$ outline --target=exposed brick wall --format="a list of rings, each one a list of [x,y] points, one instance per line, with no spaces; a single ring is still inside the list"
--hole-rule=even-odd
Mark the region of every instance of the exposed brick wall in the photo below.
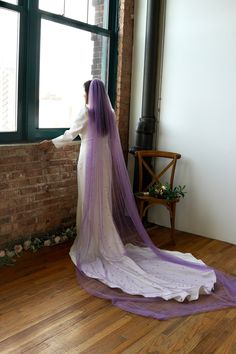
[[[7,240],[13,240],[50,232],[64,226],[75,224],[77,193],[76,170],[76,163],[79,152],[80,145],[77,143],[64,149],[55,149],[45,155],[38,147],[38,144],[7,145],[0,145],[0,244],[4,244]],[[118,70],[117,85],[117,98],[116,111],[119,121],[119,125],[122,145],[125,154],[127,155],[129,114],[132,52],[133,10],[133,0],[120,0],[120,24]]]
[[[131,83],[132,63],[133,24],[134,4],[134,0],[120,0],[120,18],[119,22],[120,28],[119,34],[118,55],[117,89],[116,112],[119,119],[119,126],[121,141],[125,157],[127,158],[128,150],[129,126],[130,102]]]
[[[74,224],[75,220],[77,194],[76,165],[80,145],[77,143],[69,147],[62,149],[54,149],[47,153],[45,153],[38,148],[38,144],[0,146],[0,244],[9,240],[22,238],[43,233],[54,230],[61,226]]]

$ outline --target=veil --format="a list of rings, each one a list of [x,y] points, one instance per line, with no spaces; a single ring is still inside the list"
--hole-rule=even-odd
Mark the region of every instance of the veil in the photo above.
[[[119,261],[126,253],[125,245],[130,244],[151,249],[160,260],[184,266],[190,269],[197,269],[200,273],[208,272],[213,269],[203,264],[195,263],[177,257],[156,247],[148,235],[140,220],[130,183],[124,159],[114,112],[102,81],[95,79],[91,82],[89,93],[88,120],[88,135],[86,139],[87,148],[86,153],[85,185],[83,205],[83,215],[78,234],[79,234],[77,257],[77,277],[82,287],[91,294],[102,298],[111,300],[113,304],[127,311],[159,319],[167,319],[172,317],[181,316],[236,306],[236,278],[214,269],[217,280],[213,291],[208,295],[202,295],[195,301],[185,301],[181,303],[174,300],[165,300],[159,297],[154,298],[137,295],[130,295],[117,288],[111,288],[100,281],[85,274],[86,264],[94,264],[94,268],[99,266],[103,270],[103,260],[110,262]],[[107,220],[104,216],[104,211],[112,219],[114,230],[107,227]],[[115,233],[119,236],[118,240],[111,237]]]

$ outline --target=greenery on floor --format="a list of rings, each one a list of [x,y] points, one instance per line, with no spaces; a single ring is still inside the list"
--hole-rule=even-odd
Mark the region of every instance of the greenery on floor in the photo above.
[[[8,242],[4,247],[0,248],[0,267],[8,265],[14,265],[18,256],[19,258],[23,252],[28,250],[36,252],[43,247],[47,247],[62,243],[75,238],[76,234],[76,230],[75,226],[69,228],[61,230],[55,233],[41,236],[34,237],[26,239],[22,239]]]

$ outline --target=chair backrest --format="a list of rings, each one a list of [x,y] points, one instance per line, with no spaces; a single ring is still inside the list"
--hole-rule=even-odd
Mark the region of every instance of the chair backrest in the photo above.
[[[177,160],[181,158],[181,156],[179,153],[169,152],[154,150],[139,150],[141,151],[136,151],[135,156],[138,160],[139,172],[139,192],[147,191],[153,184],[160,182],[160,178],[164,175],[170,172],[169,181],[164,181],[169,183],[172,189],[173,188],[173,184],[176,165]],[[155,170],[155,166],[152,165],[153,159],[160,158],[171,160],[171,161],[157,172]],[[149,174],[151,182],[144,186],[143,185],[145,172]]]

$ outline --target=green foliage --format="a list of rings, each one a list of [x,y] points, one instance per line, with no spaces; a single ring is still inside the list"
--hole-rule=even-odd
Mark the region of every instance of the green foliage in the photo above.
[[[169,201],[177,199],[185,196],[186,192],[184,191],[186,186],[176,186],[172,189],[169,183],[165,183],[163,186],[163,184],[159,182],[160,183],[156,183],[149,188],[148,193],[150,197],[165,199]]]
[[[76,227],[71,227],[61,231],[56,234],[49,235],[45,235],[28,239],[22,239],[10,242],[2,248],[0,248],[0,266],[13,265],[16,261],[15,257],[20,257],[23,251],[29,250],[33,252],[37,252],[41,248],[46,246],[52,246],[56,244],[62,243],[70,239],[74,239],[76,235]]]

